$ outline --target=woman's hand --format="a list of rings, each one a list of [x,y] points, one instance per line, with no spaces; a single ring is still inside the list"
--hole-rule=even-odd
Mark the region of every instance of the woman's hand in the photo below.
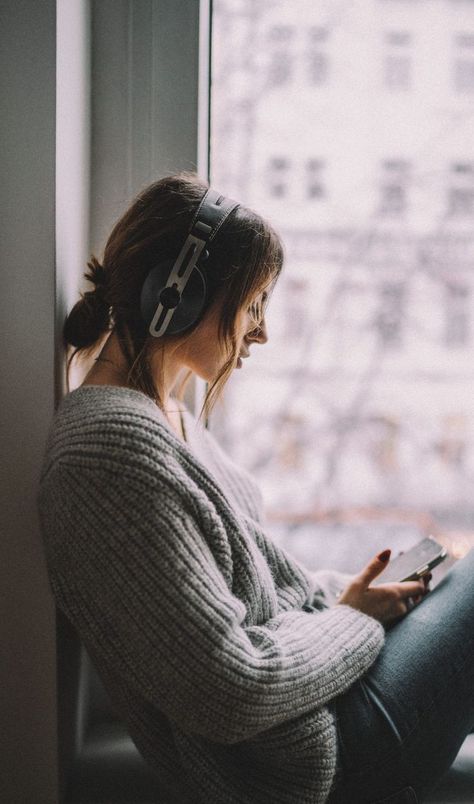
[[[418,581],[393,582],[370,587],[371,582],[382,573],[388,563],[391,551],[387,550],[374,558],[351,582],[342,592],[337,603],[349,605],[376,619],[384,625],[391,623],[407,614],[413,606],[420,602],[429,590],[428,585],[431,575],[426,576]]]

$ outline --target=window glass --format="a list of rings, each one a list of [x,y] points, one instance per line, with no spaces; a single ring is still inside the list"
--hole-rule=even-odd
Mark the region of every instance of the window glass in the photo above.
[[[428,18],[425,4],[366,0],[334,5],[334,0],[257,3],[246,0],[214,0],[211,99],[211,181],[216,187],[267,217],[283,237],[287,261],[266,310],[267,344],[252,344],[249,359],[232,375],[210,424],[236,462],[247,467],[263,492],[267,528],[277,540],[311,567],[334,566],[356,572],[377,548],[403,549],[430,532],[460,554],[474,541],[474,185],[474,144],[470,98],[474,52],[474,4],[431,4]]]
[[[403,31],[390,31],[385,34],[384,41],[383,70],[384,71],[383,78],[385,88],[392,91],[405,90],[409,90],[412,82],[412,38],[409,32]]]
[[[474,92],[474,34],[469,27],[466,31],[455,34],[454,39],[453,74],[453,82],[455,91],[462,93],[470,93]]]

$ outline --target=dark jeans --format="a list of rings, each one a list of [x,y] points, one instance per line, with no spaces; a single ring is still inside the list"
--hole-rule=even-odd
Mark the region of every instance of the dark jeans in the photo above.
[[[338,730],[338,766],[328,804],[370,804],[386,798],[394,802],[423,801],[453,762],[466,736],[474,727],[474,548],[466,556],[455,563],[425,599],[386,633],[386,642],[376,661],[365,675],[346,692],[332,702]]]

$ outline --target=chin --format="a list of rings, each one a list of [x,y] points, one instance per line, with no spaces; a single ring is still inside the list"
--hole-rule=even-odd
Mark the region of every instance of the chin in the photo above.
[[[216,365],[216,363],[209,365],[202,365],[194,364],[192,367],[193,372],[201,379],[208,383],[213,383],[217,378],[219,374],[222,370],[226,362],[221,363]],[[237,368],[238,364],[238,358],[236,358],[235,366],[232,367],[232,371]]]

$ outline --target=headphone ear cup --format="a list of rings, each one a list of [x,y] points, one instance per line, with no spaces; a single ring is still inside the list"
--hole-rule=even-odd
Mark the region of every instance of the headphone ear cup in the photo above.
[[[168,335],[177,334],[185,331],[197,322],[205,306],[207,297],[207,289],[204,276],[197,266],[195,266],[182,293],[180,301],[164,334]],[[165,288],[168,279],[175,262],[174,258],[159,263],[151,269],[143,283],[140,300],[140,308],[142,317],[148,329],[153,318],[160,300],[161,291]]]

